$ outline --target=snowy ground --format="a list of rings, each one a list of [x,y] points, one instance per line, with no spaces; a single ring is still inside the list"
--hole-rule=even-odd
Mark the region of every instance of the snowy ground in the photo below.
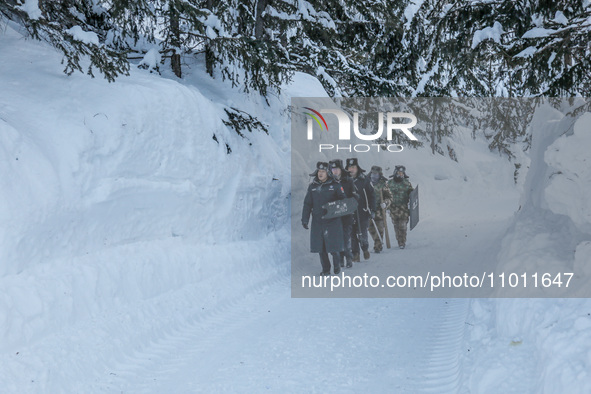
[[[114,84],[77,74],[67,77],[61,73],[60,57],[44,44],[24,39],[7,25],[0,32],[0,329],[0,386],[3,392],[410,392],[591,392],[591,304],[588,299],[329,299],[291,298],[291,254],[296,258],[298,272],[319,272],[319,261],[303,247],[291,250],[290,201],[301,204],[301,189],[290,190],[289,96],[323,96],[323,92],[315,79],[302,75],[268,106],[255,96],[245,96],[208,77],[193,63],[182,83],[138,70]],[[551,227],[552,220],[566,220],[575,247],[563,260],[584,267],[590,256],[590,172],[582,146],[588,146],[589,118],[583,118],[570,134],[550,130],[532,147],[529,177],[513,187],[512,164],[486,150],[484,141],[458,141],[459,165],[421,150],[403,157],[414,184],[421,184],[421,224],[410,233],[407,250],[390,249],[351,270],[386,269],[404,255],[405,262],[449,261],[509,264],[530,251],[542,264],[555,256],[539,237],[546,231],[564,235],[563,227]],[[269,136],[255,131],[244,140],[222,123],[225,105],[254,113],[269,125]],[[307,233],[299,227],[292,236],[306,240]],[[528,228],[534,217],[542,222]],[[519,232],[520,226],[533,230],[529,233]]]

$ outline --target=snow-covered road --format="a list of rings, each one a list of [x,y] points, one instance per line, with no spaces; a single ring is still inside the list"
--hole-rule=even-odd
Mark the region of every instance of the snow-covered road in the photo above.
[[[460,382],[460,353],[467,306],[467,300],[421,299],[290,299],[287,279],[270,281],[209,313],[197,313],[180,328],[170,328],[159,338],[105,372],[94,387],[109,392],[357,392],[368,390],[375,392],[457,392]]]
[[[148,273],[149,266],[139,265],[144,281],[153,284],[155,295],[135,296],[131,288],[126,291],[132,298],[120,303],[111,303],[108,311],[94,314],[3,356],[1,362],[8,366],[2,375],[9,391],[50,392],[122,392],[126,393],[189,392],[455,392],[466,390],[466,330],[470,302],[466,299],[424,298],[291,298],[291,278],[294,273],[316,275],[320,268],[317,254],[305,253],[309,232],[299,227],[290,234],[304,246],[293,250],[294,268],[290,267],[289,231],[280,230],[246,241],[202,245],[180,238],[116,246],[78,261],[77,265],[118,258],[122,263],[138,254],[176,261],[186,272],[186,284],[159,294],[155,287],[166,271]],[[417,267],[429,264],[441,267],[457,266],[468,272],[486,269],[495,261],[497,247],[511,218],[515,196],[508,194],[493,203],[489,200],[465,198],[454,205],[448,202],[447,211],[442,212],[431,207],[429,194],[425,194],[422,221],[408,236],[407,249],[396,249],[393,228],[389,223],[393,247],[344,271],[351,275],[387,273],[400,266]],[[192,257],[196,263],[181,263]],[[483,216],[483,204],[489,208]]]
[[[79,334],[77,346],[69,345],[70,351],[97,351],[98,357],[77,374],[66,374],[45,386],[83,389],[89,385],[98,392],[333,392],[458,392],[464,389],[465,331],[469,306],[468,299],[318,298],[291,298],[289,262],[285,261],[271,269],[250,264],[238,272],[225,271],[214,283],[227,282],[226,293],[213,290],[208,298],[204,283],[197,283],[145,303],[137,309],[127,309],[89,329],[91,333]],[[491,248],[490,240],[499,238],[505,229],[506,219],[486,222],[465,219],[446,223],[426,220],[409,235],[408,248],[404,250],[394,248],[372,256],[369,261],[357,264],[346,272],[382,270],[397,263],[419,264],[426,259],[452,259],[481,262],[488,259],[473,260],[480,250]],[[96,347],[110,336],[119,343],[117,351],[102,351]],[[71,368],[73,359],[83,359],[84,352],[64,357],[62,369]],[[303,256],[315,274],[318,268],[317,255]],[[137,338],[126,342],[117,336],[133,338],[133,321],[142,323],[136,328]],[[471,239],[470,247],[466,246],[466,231]],[[442,232],[440,226],[445,226],[448,231]]]
[[[459,367],[458,354],[467,302],[463,301],[429,300],[291,299],[287,290],[288,280],[271,282],[210,314],[195,318],[181,330],[174,330],[110,373],[102,383],[106,391],[141,392],[356,392],[367,390],[375,392],[414,392],[434,389],[454,392],[457,388]]]
[[[14,374],[13,388],[27,387],[30,392],[78,391],[139,393],[182,392],[459,392],[463,384],[464,335],[469,306],[468,299],[318,298],[291,298],[289,261],[278,264],[248,262],[239,270],[221,269],[220,273],[209,275],[207,281],[192,284],[134,305],[125,305],[107,315],[78,324],[9,356]],[[390,249],[354,266],[350,271],[380,269],[401,261],[418,264],[424,259],[452,255],[461,261],[474,257],[474,252],[504,231],[502,219],[497,224],[460,222],[448,223],[445,236],[434,237],[434,233],[442,234],[436,222],[426,221],[409,234],[408,249]],[[316,254],[305,256],[315,274],[319,265]],[[467,227],[473,240],[470,248],[462,247]],[[264,247],[273,243],[272,238],[259,241]],[[248,248],[253,244],[233,245],[233,249]],[[220,253],[227,245],[216,249]]]

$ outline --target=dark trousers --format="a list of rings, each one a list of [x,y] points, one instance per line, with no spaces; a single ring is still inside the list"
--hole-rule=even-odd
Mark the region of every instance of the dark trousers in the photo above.
[[[319,253],[321,265],[322,265],[322,272],[328,273],[331,269],[330,259],[329,258],[324,241],[323,242],[323,248],[322,252]],[[336,267],[340,265],[340,252],[332,252],[331,254],[334,267]]]
[[[351,216],[344,216],[342,219],[343,226],[344,242],[344,251],[340,253],[341,258],[341,262],[344,262],[345,257],[348,261],[352,261],[352,239],[353,221]]]
[[[352,243],[352,250],[353,254],[359,254],[360,250],[367,251],[369,247],[368,236],[369,216],[359,214],[360,222],[358,224],[356,219],[352,229],[352,237],[351,235]],[[358,237],[358,233],[360,233],[360,237]]]

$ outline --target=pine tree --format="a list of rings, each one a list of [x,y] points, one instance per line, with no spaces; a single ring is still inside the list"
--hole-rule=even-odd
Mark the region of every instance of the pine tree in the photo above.
[[[561,0],[559,1],[535,1],[528,2],[528,19],[527,31],[523,31],[518,34],[508,51],[517,62],[512,82],[520,86],[520,94],[527,95],[541,95],[565,97],[576,96],[588,96],[591,92],[591,84],[588,77],[591,71],[591,3],[581,0]]]
[[[22,24],[34,38],[46,41],[61,51],[64,56],[62,61],[65,65],[64,73],[70,75],[75,71],[83,72],[82,63],[83,59],[89,59],[90,63],[86,71],[89,75],[94,76],[94,70],[98,69],[110,83],[119,75],[129,75],[129,64],[125,52],[117,50],[105,44],[107,33],[112,27],[105,9],[91,0],[66,0],[60,1],[40,0],[39,5],[40,15],[30,15],[21,8],[21,2],[17,0],[12,0],[2,4],[0,9],[5,16]]]
[[[182,67],[181,60],[183,54],[191,54],[202,49],[206,40],[208,40],[206,33],[207,28],[206,21],[210,14],[204,7],[203,1],[194,0],[113,0],[111,6],[110,11],[114,20],[120,28],[121,34],[117,36],[116,44],[123,47],[134,48],[137,43],[143,40],[160,45],[160,52],[170,59],[171,69],[178,78],[182,77]]]
[[[289,54],[290,63],[296,70],[306,72],[317,77],[331,96],[386,96],[406,94],[405,84],[400,82],[396,59],[403,51],[401,39],[403,31],[400,16],[404,1],[380,1],[376,0],[365,2],[331,0],[325,1],[274,1],[268,9],[269,29],[281,37],[280,41]]]
[[[589,94],[591,32],[589,24],[591,7],[588,2],[563,0],[557,2],[521,0],[516,1],[500,0],[481,2],[463,2],[426,0],[416,13],[405,36],[414,50],[403,59],[403,69],[409,70],[409,80],[418,96],[513,97],[548,95],[564,97]],[[511,156],[511,145],[518,142],[527,142],[531,138],[524,126],[533,112],[531,100],[491,100],[482,102],[475,101],[468,103],[476,115],[467,117],[466,121],[489,140],[489,148]],[[444,151],[433,145],[437,133],[431,133],[431,149]],[[431,116],[437,120],[440,115],[436,110]]]
[[[215,76],[217,71],[222,78],[230,81],[234,87],[242,86],[246,91],[255,90],[266,96],[269,89],[280,89],[281,85],[290,80],[292,69],[289,64],[289,55],[276,36],[267,27],[268,20],[267,11],[269,1],[263,0],[256,1],[250,0],[229,0],[208,5],[215,23],[215,28],[210,28],[206,45],[206,67],[211,76]]]

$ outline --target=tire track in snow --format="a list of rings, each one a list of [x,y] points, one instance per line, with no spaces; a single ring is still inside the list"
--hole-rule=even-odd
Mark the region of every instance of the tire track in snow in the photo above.
[[[161,333],[158,339],[148,344],[142,349],[136,350],[133,355],[122,361],[118,361],[113,370],[118,372],[109,372],[109,381],[100,385],[110,390],[115,388],[119,391],[136,393],[153,392],[160,382],[186,367],[190,361],[205,357],[215,351],[215,346],[223,343],[226,336],[240,327],[253,318],[252,304],[268,287],[288,287],[289,281],[285,273],[276,273],[248,289],[243,295],[215,306],[213,310],[194,314],[182,324],[168,332]],[[253,281],[252,275],[242,274],[240,280]]]
[[[289,391],[306,388],[313,392],[357,392],[360,388],[368,386],[399,392],[457,392],[460,370],[458,352],[462,338],[465,312],[467,305],[464,301],[363,299],[351,300],[301,300],[288,298],[289,276],[278,274],[253,287],[242,296],[223,303],[207,313],[193,316],[181,326],[163,335],[113,369],[117,376],[110,375],[101,385],[106,391],[137,392],[204,392],[262,390],[256,379],[269,379],[265,387]],[[306,363],[314,365],[319,360],[309,355],[318,352],[320,358],[334,356],[339,371],[329,371],[327,381],[313,368],[306,367]],[[258,321],[268,321],[267,309],[289,311],[275,321],[279,327],[275,330],[269,329]],[[245,364],[255,365],[253,376],[242,373]],[[314,317],[310,307],[325,309],[318,321]],[[351,326],[348,330],[343,325],[335,335],[336,323],[342,321]],[[296,315],[297,328],[284,319]],[[252,274],[242,274],[240,280],[253,280]],[[377,326],[368,326],[369,319],[375,319]],[[367,376],[371,371],[379,376]],[[258,333],[266,338],[259,338]]]
[[[265,390],[288,392],[358,392],[364,388],[371,387],[398,392],[417,392],[418,385],[412,380],[425,362],[421,359],[409,366],[409,358],[429,353],[424,349],[417,349],[416,345],[423,342],[425,334],[414,338],[418,321],[433,322],[433,309],[441,304],[442,300],[362,300],[295,300],[288,297],[288,279],[284,279],[272,281],[248,294],[242,299],[225,305],[204,318],[195,321],[129,360],[133,370],[121,374],[109,384],[109,389],[125,392],[254,392]],[[422,324],[418,333],[430,333],[430,324]]]
[[[123,359],[117,360],[104,373],[104,377],[96,387],[110,391],[116,388],[118,391],[139,393],[144,392],[154,392],[154,384],[186,365],[189,360],[211,353],[213,344],[219,343],[227,334],[252,318],[253,309],[249,308],[256,297],[270,287],[289,287],[288,269],[278,270],[266,276],[262,268],[255,265],[247,272],[242,271],[237,276],[240,283],[254,283],[246,287],[242,293],[216,304],[205,310],[194,310],[189,317],[168,331],[159,332],[156,338],[137,349]]]
[[[248,241],[223,245],[206,247],[205,255],[221,255],[236,257],[231,266],[219,267],[216,273],[215,261],[208,262],[203,271],[197,265],[199,281],[183,286],[179,289],[103,311],[77,324],[45,337],[42,341],[17,349],[16,355],[4,354],[0,360],[8,367],[0,375],[3,385],[10,392],[86,392],[91,385],[97,392],[110,391],[108,381],[117,378],[114,366],[136,370],[138,364],[149,365],[149,360],[135,359],[133,364],[128,362],[130,354],[141,354],[142,350],[153,349],[158,354],[165,356],[178,335],[190,321],[211,315],[216,310],[232,303],[249,293],[288,276],[288,263],[278,263],[285,258],[285,245],[277,245],[274,236],[258,242]],[[257,245],[258,254],[249,253],[250,258],[243,258],[245,251]],[[174,253],[188,256],[195,247],[191,245],[190,249]],[[230,275],[233,279],[231,287],[225,287]]]
[[[496,235],[501,235],[505,228],[503,219],[495,222],[459,221],[455,223],[434,223],[418,232],[410,233],[408,247],[402,251],[395,248],[379,254],[373,254],[369,261],[356,264],[349,274],[359,275],[359,267],[370,275],[377,273],[395,274],[400,264],[410,267],[423,267],[429,265],[437,267],[430,272],[436,272],[451,267],[459,267],[467,272],[490,269],[496,262],[494,258],[494,240]],[[423,323],[432,327],[417,327],[414,338],[409,338],[415,345],[415,360],[408,370],[410,373],[407,384],[398,387],[404,392],[446,392],[453,393],[463,390],[464,380],[470,378],[464,375],[463,358],[465,341],[464,334],[471,299],[435,299],[429,300],[433,302],[430,315]],[[316,259],[308,258],[306,268],[298,267],[292,273],[300,276],[305,269],[309,271],[317,264]],[[430,299],[415,299],[418,305]],[[467,233],[470,239],[466,242]],[[444,305],[437,305],[438,301]]]
[[[423,392],[436,392],[440,393],[445,392],[454,393],[459,391],[462,383],[462,346],[464,342],[464,331],[466,319],[468,313],[469,299],[451,299],[446,301],[445,313],[441,316],[437,332],[431,340],[432,343],[426,353],[425,368],[422,375],[422,384],[418,389]]]
[[[108,385],[110,389],[118,388],[124,392],[154,392],[179,391],[233,391],[248,388],[256,391],[262,389],[251,380],[261,378],[259,369],[255,368],[253,377],[240,372],[248,362],[280,376],[299,369],[307,370],[308,354],[316,348],[321,358],[334,355],[341,371],[327,373],[335,379],[324,381],[321,375],[306,376],[312,383],[296,379],[302,372],[292,372],[293,376],[271,378],[266,387],[278,386],[287,392],[311,383],[311,391],[354,392],[365,385],[371,385],[400,392],[458,392],[462,382],[462,348],[465,322],[469,301],[464,299],[441,300],[437,299],[401,300],[321,300],[303,301],[275,298],[279,293],[288,291],[289,278],[285,275],[276,277],[234,299],[191,321],[138,352],[121,367],[121,374]],[[317,330],[319,336],[330,335],[335,327],[330,323],[342,320],[355,326],[349,334],[333,334],[339,340],[311,338],[311,343],[289,343],[297,339],[285,334],[289,330],[286,322],[277,322],[283,328],[272,331],[257,321],[264,320],[265,308],[288,310],[307,318],[313,312],[310,307],[325,308],[329,305],[341,305],[325,313],[326,322],[314,321],[315,325],[298,321],[297,336],[303,331]],[[367,309],[379,310],[390,304],[397,305],[397,317],[403,321],[394,327],[384,343],[369,337],[380,333],[362,327],[366,321],[363,312]],[[377,383],[370,377],[363,377],[372,369],[381,370],[387,371]],[[424,250],[414,256],[411,248],[399,255],[411,260],[423,258]],[[238,280],[249,282],[255,278],[251,272],[243,272]],[[377,353],[373,359],[371,352],[362,353],[362,347],[370,347],[376,353],[380,347],[390,348]],[[392,317],[380,316],[378,326],[393,323]],[[362,356],[362,368],[349,356],[361,352]],[[260,342],[257,333],[268,337],[268,342]],[[261,360],[275,361],[271,366]],[[307,353],[297,348],[313,349]],[[275,352],[283,353],[283,357],[277,358]],[[259,349],[252,349],[257,344],[264,345]],[[416,313],[420,318],[410,317]],[[436,245],[436,249],[447,245]]]

